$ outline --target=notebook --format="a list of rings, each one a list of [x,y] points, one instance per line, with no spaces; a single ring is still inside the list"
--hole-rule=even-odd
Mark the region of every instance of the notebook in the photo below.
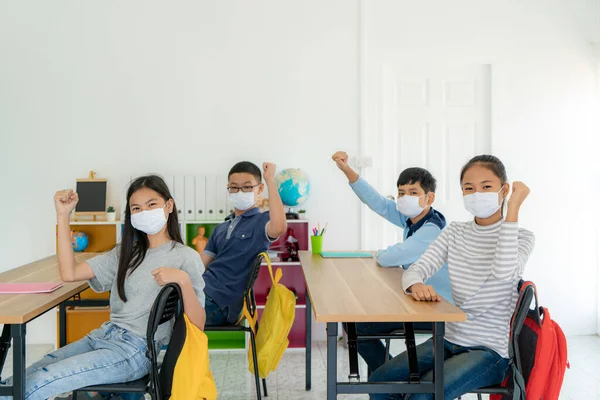
[[[0,283],[0,294],[25,294],[46,293],[50,293],[54,291],[63,286],[63,282],[54,282],[52,283]]]
[[[321,256],[324,258],[373,258],[373,254],[368,252],[321,252]]]

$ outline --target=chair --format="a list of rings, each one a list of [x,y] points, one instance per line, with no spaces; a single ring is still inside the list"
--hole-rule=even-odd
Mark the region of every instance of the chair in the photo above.
[[[205,326],[205,332],[213,331],[222,332],[237,332],[241,331],[249,333],[253,356],[254,372],[256,387],[257,399],[261,400],[260,378],[259,376],[256,346],[256,338],[254,333],[251,328],[245,325],[243,317],[236,324],[232,325],[209,326]],[[249,313],[253,318],[257,310],[256,302],[253,288],[255,282],[258,277],[263,259],[262,255],[258,255],[253,263],[248,282],[244,294],[245,304]],[[264,396],[268,397],[266,380],[262,378]],[[255,329],[258,331],[258,322]]]
[[[519,337],[526,318],[530,310],[532,300],[536,297],[535,288],[533,285],[527,285],[521,294],[521,288],[524,282],[521,280],[518,286],[519,296],[511,322],[511,331],[512,335],[509,344],[510,365],[513,372],[522,375],[521,357],[519,351]],[[478,389],[470,392],[477,395],[478,399],[482,400],[482,394],[496,394],[514,396],[514,387],[517,383],[513,383],[512,387],[505,387],[498,385]]]
[[[172,283],[164,286],[159,293],[152,307],[148,321],[146,340],[148,349],[146,354],[151,363],[151,370],[149,374],[142,378],[135,381],[123,383],[107,384],[87,386],[73,391],[73,399],[76,400],[79,392],[133,393],[146,393],[150,394],[153,400],[167,399],[170,395],[170,386],[161,389],[160,381],[165,382],[165,380],[160,378],[167,375],[172,377],[174,371],[165,371],[158,365],[158,355],[154,339],[157,328],[161,325],[174,319],[178,320],[183,314],[183,304],[180,289],[177,284]],[[176,335],[172,335],[169,345],[182,347],[184,343],[174,343],[177,338],[185,336]]]

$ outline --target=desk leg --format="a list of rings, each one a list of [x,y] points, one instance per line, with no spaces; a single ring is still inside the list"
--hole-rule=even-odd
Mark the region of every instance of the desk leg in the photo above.
[[[312,341],[312,308],[310,298],[307,292],[305,296],[306,312],[306,318],[305,323],[306,335],[305,333],[306,341],[305,348],[306,356],[305,365],[306,373],[305,371],[306,387],[307,391],[311,390],[311,373],[312,367],[311,363]]]
[[[5,324],[3,327],[2,335],[0,337],[0,373],[2,372],[11,343],[11,325]],[[1,377],[0,375],[0,380],[2,380]]]
[[[444,346],[445,322],[436,322],[433,329],[434,339],[433,343],[434,355],[434,369],[433,373],[434,385],[434,400],[443,400],[444,396],[444,376],[443,372],[444,356]]]
[[[327,400],[335,400],[337,397],[337,346],[338,326],[338,322],[329,322],[327,325]]]
[[[13,324],[11,327],[11,334],[13,341],[13,400],[25,400],[25,385],[26,343],[25,339],[26,329],[26,324]]]
[[[67,324],[66,317],[66,306],[63,302],[59,306],[59,347],[61,348],[67,345],[66,335]]]

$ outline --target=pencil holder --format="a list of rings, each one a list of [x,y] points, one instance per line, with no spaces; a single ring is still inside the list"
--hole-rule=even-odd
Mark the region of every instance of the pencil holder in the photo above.
[[[315,235],[311,236],[311,241],[312,253],[313,255],[322,253],[323,247],[323,236],[313,236]]]

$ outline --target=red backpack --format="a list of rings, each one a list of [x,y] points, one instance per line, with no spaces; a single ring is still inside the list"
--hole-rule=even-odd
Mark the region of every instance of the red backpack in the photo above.
[[[491,395],[489,400],[515,400],[519,399],[538,400],[558,400],[566,368],[570,367],[567,358],[567,344],[565,336],[559,325],[551,319],[549,310],[539,306],[536,288],[532,282],[525,282],[521,281],[519,287],[519,296],[516,311],[511,322],[511,339],[509,345],[509,350],[513,375],[513,379],[507,378],[501,386],[514,388],[514,395]],[[535,299],[535,309],[530,309],[532,297]]]

